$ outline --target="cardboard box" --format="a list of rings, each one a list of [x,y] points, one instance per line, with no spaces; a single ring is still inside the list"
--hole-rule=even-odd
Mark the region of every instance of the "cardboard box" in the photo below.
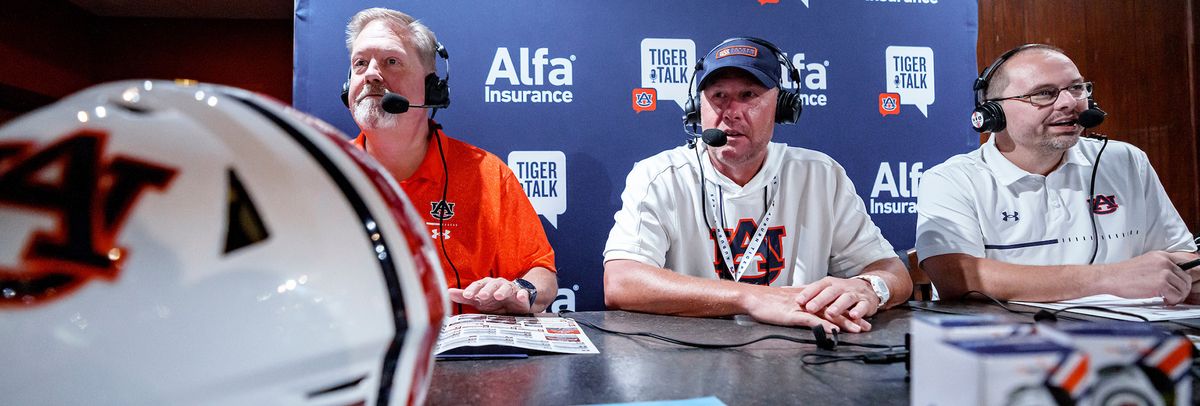
[[[942,351],[932,356],[938,367],[930,370],[928,383],[922,387],[914,387],[914,394],[922,394],[923,406],[975,405],[1058,405],[1075,404],[1086,392],[1090,381],[1087,356],[1082,352],[1043,337],[1033,335],[961,341],[946,341]]]
[[[911,384],[912,392],[910,398],[911,405],[918,406],[930,405],[932,400],[930,391],[934,390],[942,384],[935,378],[941,368],[942,359],[941,354],[949,350],[944,341],[959,341],[1027,335],[1032,334],[1033,325],[1024,325],[1008,322],[999,316],[991,315],[963,315],[917,314],[911,325],[910,357],[911,363]]]
[[[1144,323],[1109,321],[1105,322],[1064,322],[1039,326],[1038,334],[1061,344],[1073,346],[1087,354],[1091,362],[1091,373],[1096,377],[1096,381],[1081,403],[1085,405],[1191,405],[1192,380],[1189,371],[1192,365],[1192,344],[1185,338]]]

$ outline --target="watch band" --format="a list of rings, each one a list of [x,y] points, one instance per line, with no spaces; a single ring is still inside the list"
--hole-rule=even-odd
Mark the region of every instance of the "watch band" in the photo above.
[[[538,292],[536,286],[531,282],[522,278],[517,278],[512,281],[518,288],[524,290],[528,293],[529,299],[529,307],[531,311],[536,300]]]
[[[872,290],[879,299],[880,301],[879,306],[884,306],[890,298],[890,291],[883,278],[873,275],[857,275],[850,278],[853,279],[860,279],[866,281],[871,286]]]

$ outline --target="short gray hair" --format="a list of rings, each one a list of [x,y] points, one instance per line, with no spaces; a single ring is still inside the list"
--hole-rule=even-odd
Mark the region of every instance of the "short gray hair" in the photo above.
[[[415,47],[418,53],[419,59],[428,72],[436,72],[436,54],[437,42],[435,34],[424,24],[405,13],[385,8],[369,8],[356,13],[350,20],[346,28],[346,46],[349,51],[353,52],[353,42],[368,24],[377,20],[382,20],[399,33],[406,29],[409,33],[411,45]]]

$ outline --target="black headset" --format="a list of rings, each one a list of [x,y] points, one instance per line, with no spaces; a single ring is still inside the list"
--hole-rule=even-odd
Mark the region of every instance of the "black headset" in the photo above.
[[[449,78],[449,70],[448,53],[445,48],[440,42],[436,42],[436,54],[442,58],[445,62],[446,77],[444,79],[437,76],[436,72],[429,73],[425,78],[425,98],[424,105],[431,108],[447,108],[450,102],[448,82]],[[342,89],[340,94],[341,100],[346,107],[350,107],[349,103],[350,81],[353,67],[348,70],[346,81],[342,84]]]
[[[999,102],[987,100],[986,92],[990,85],[990,81],[996,70],[1015,54],[1032,47],[1046,47],[1041,44],[1025,44],[1008,50],[998,57],[991,65],[986,68],[974,82],[973,87],[975,98],[975,108],[972,113],[971,120],[972,128],[977,132],[1000,132],[1006,127],[1006,121],[1003,109]]]
[[[780,85],[774,122],[780,124],[792,124],[797,122],[802,110],[802,105],[800,97],[796,92],[784,89]],[[692,133],[697,132],[696,128],[700,123],[700,95],[698,90],[693,92],[694,88],[692,84],[698,72],[704,69],[704,61],[702,57],[694,67],[688,88],[688,99],[685,103],[683,120],[685,124],[692,126]],[[783,65],[787,66],[787,75],[793,83],[800,84],[800,73],[777,46],[765,40],[753,37],[733,37],[725,40],[712,49],[717,49],[730,42],[740,40],[746,40],[762,46],[771,51]]]

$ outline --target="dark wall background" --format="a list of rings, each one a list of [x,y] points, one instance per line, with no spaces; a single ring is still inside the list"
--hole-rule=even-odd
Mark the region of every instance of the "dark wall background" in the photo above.
[[[1003,51],[1026,42],[1046,42],[1061,47],[1075,60],[1085,77],[1097,83],[1096,97],[1111,116],[1096,130],[1145,149],[1180,214],[1193,232],[1200,231],[1200,191],[1197,185],[1197,157],[1200,153],[1198,78],[1200,74],[1195,36],[1200,14],[1195,0],[979,0],[978,64],[982,68]],[[97,16],[64,0],[47,0],[7,3],[0,24],[0,123],[95,83],[128,78],[192,79],[244,87],[291,103],[292,57],[292,19],[133,18]]]
[[[97,16],[64,0],[9,2],[0,15],[0,123],[94,84],[131,78],[187,79],[232,85],[266,94],[287,103],[291,102],[292,54],[292,22],[290,18],[265,20],[210,18],[138,18]]]

